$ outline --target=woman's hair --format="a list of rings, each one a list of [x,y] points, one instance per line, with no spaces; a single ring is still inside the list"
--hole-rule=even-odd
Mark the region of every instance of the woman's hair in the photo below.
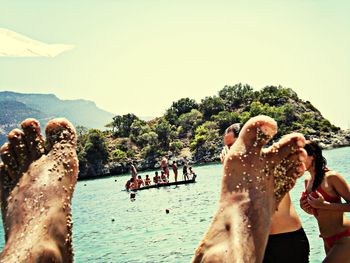
[[[233,132],[234,136],[237,137],[238,137],[241,127],[240,123],[234,123],[225,130],[225,135],[231,132]]]
[[[313,156],[314,158],[315,178],[313,183],[312,190],[315,191],[319,186],[321,184],[327,169],[326,167],[327,163],[326,159],[324,158],[322,154],[322,150],[319,145],[315,142],[314,141],[310,141],[306,143],[305,147],[304,147],[308,155],[309,156]]]

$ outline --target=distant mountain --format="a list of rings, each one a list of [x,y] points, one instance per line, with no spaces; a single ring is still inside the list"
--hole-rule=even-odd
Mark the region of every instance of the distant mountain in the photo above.
[[[0,143],[2,144],[5,140],[5,134],[15,127],[23,120],[30,117],[36,118],[40,121],[42,125],[45,125],[46,121],[52,118],[59,117],[64,117],[70,120],[75,125],[81,125],[90,128],[94,128],[103,129],[105,125],[111,121],[114,115],[111,113],[98,108],[94,102],[80,99],[78,100],[62,100],[51,94],[28,94],[5,91],[0,93]]]

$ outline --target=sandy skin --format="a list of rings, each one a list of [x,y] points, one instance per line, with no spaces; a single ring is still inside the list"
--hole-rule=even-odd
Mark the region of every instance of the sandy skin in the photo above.
[[[22,130],[18,129],[11,131],[8,135],[9,142],[3,145],[0,150],[3,164],[1,164],[0,183],[2,211],[6,243],[0,257],[0,262],[73,262],[72,233],[71,199],[77,179],[78,169],[78,162],[76,154],[76,133],[72,124],[64,119],[56,119],[49,122],[46,127],[46,143],[41,137],[39,123],[33,119],[27,119],[21,123]]]
[[[221,195],[218,209],[208,230],[196,251],[192,262],[262,262],[271,223],[271,217],[285,194],[293,187],[297,178],[303,174],[305,167],[306,152],[301,148],[306,144],[303,136],[299,134],[293,134],[286,136],[269,148],[262,150],[262,147],[277,133],[277,125],[274,120],[266,116],[258,116],[249,120],[244,126],[236,142],[229,151],[224,161],[224,174],[222,180]]]

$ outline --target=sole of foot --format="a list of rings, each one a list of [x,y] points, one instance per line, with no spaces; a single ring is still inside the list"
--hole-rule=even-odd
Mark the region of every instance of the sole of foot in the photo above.
[[[305,138],[300,134],[291,134],[284,137],[278,142],[267,148],[265,146],[277,132],[277,123],[270,117],[261,115],[250,119],[243,127],[235,143],[231,148],[224,161],[224,166],[219,207],[207,232],[196,251],[193,262],[260,262],[263,256],[269,231],[271,217],[283,197],[294,185],[297,178],[303,174],[305,167],[306,151],[302,148],[305,144]]]
[[[3,163],[0,167],[0,181],[2,214],[6,243],[0,257],[0,262],[73,262],[71,201],[78,174],[78,162],[76,152],[76,133],[72,124],[65,119],[55,119],[48,122],[45,129],[46,135],[46,140],[41,136],[39,122],[34,119],[27,119],[21,123],[22,129],[15,129],[8,134],[8,142],[1,147],[0,152]]]

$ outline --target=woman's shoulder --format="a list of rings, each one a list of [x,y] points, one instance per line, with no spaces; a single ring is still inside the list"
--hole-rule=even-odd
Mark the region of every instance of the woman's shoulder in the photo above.
[[[326,171],[325,175],[327,178],[328,179],[333,180],[331,179],[336,179],[342,176],[337,172],[333,170],[330,170],[330,169]]]
[[[329,184],[333,185],[338,184],[344,182],[344,177],[343,179],[342,175],[337,172],[333,170],[328,170],[325,174],[326,179]]]

